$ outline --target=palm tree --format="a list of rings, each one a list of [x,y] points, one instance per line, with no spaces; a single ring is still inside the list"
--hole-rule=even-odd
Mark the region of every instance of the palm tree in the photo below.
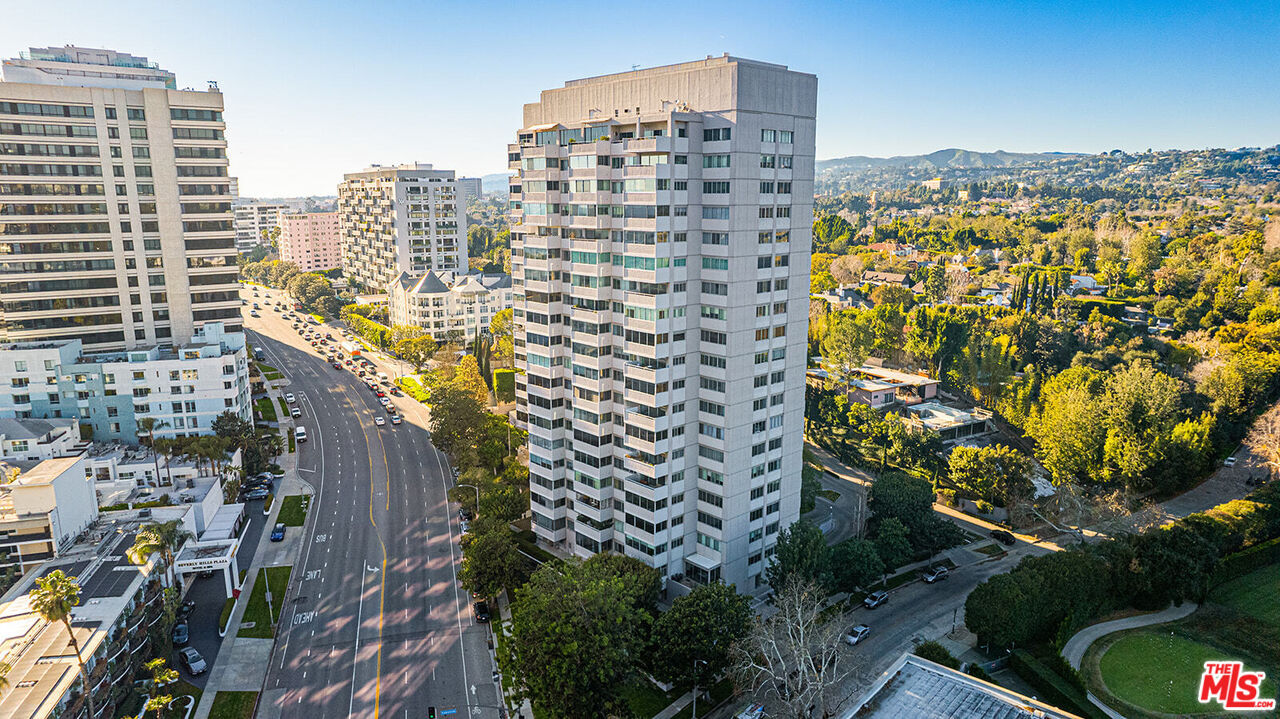
[[[45,620],[51,623],[60,622],[64,625],[77,660],[81,677],[83,691],[89,710],[90,719],[97,719],[86,666],[81,654],[71,623],[72,609],[80,604],[80,586],[70,577],[66,576],[62,570],[58,569],[46,576],[35,580],[35,588],[30,595],[30,605]]]
[[[138,565],[145,564],[151,556],[157,552],[161,553],[165,566],[165,585],[169,586],[171,573],[174,567],[174,553],[187,539],[193,537],[192,533],[181,528],[181,524],[177,519],[168,522],[147,524],[137,532],[134,544],[126,552],[130,561]]]
[[[152,449],[155,466],[155,479],[157,487],[160,483],[160,472],[158,462],[158,453],[154,444],[154,434],[157,429],[168,425],[168,423],[151,417],[144,417],[137,422],[140,435],[144,435],[147,439],[147,445]]]
[[[150,696],[143,711],[155,711],[157,719],[162,719],[162,712],[175,698],[169,694],[158,694],[162,687],[174,683],[180,678],[178,672],[166,665],[166,660],[161,656],[146,663],[143,667],[151,672],[152,677],[147,683]]]

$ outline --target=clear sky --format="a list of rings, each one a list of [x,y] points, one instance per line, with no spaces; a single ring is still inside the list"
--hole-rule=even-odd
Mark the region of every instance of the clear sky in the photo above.
[[[1280,2],[954,0],[859,2],[697,2],[584,3],[380,2],[370,0],[155,2],[65,0],[45,4],[4,0],[0,4],[0,56],[11,57],[30,46],[77,44],[143,54],[177,74],[180,88],[217,80],[224,92],[232,168],[246,197],[333,193],[342,174],[374,163],[427,162],[471,176],[505,171],[505,148],[521,121],[522,104],[570,79],[725,53],[782,64],[819,76],[818,156],[918,154],[949,147],[988,151],[1086,151],[1262,146],[1280,143]]]

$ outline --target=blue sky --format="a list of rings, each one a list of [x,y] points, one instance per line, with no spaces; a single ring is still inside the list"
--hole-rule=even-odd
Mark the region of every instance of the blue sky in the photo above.
[[[769,2],[521,3],[405,2],[75,2],[0,6],[0,56],[11,57],[30,46],[81,44],[143,54],[177,74],[180,87],[218,80],[225,96],[232,169],[245,195],[331,194],[342,173],[374,163],[422,161],[473,176],[505,170],[505,146],[520,123],[522,104],[574,78],[693,59],[723,52],[787,65],[819,76],[818,156],[918,154],[949,147],[989,151],[1093,151],[1273,145],[1280,141],[1280,95],[1273,90],[1280,68],[1280,7],[1274,2],[1045,2],[1028,1]]]

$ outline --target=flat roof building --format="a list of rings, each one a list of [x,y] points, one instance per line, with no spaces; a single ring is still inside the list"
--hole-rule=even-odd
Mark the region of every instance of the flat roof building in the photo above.
[[[280,216],[279,254],[281,260],[294,263],[302,272],[321,272],[341,267],[341,231],[339,213],[335,212],[286,213]]]

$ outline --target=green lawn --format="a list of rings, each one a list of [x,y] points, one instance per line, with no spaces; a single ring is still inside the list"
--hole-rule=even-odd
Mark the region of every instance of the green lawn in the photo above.
[[[1103,680],[1110,692],[1120,699],[1149,711],[1176,714],[1215,713],[1222,711],[1220,705],[1198,703],[1197,692],[1205,661],[1234,658],[1211,646],[1190,640],[1168,630],[1144,629],[1129,633],[1116,640],[1100,658],[1099,665]],[[1276,696],[1276,684],[1269,671],[1268,678],[1263,683],[1263,696]]]
[[[280,416],[288,416],[290,411],[288,406],[286,402],[283,397],[278,397],[277,400],[280,408],[281,414]]]
[[[254,402],[263,421],[272,422],[277,421],[277,414],[274,405],[269,398],[262,398]]]
[[[840,493],[837,491],[829,489],[824,489],[819,492],[819,495],[823,497],[832,502],[836,502],[840,498]]]
[[[274,373],[279,372],[278,368],[259,362],[255,362],[256,366],[260,372],[264,373],[264,374],[269,372]]]
[[[304,524],[310,500],[310,495],[290,495],[284,497],[278,515],[278,520],[287,526],[300,527]]]
[[[258,693],[254,691],[217,691],[209,715],[210,719],[249,719],[252,715]]]
[[[649,719],[668,706],[676,697],[665,693],[658,687],[643,677],[638,677],[633,682],[623,689],[623,694],[634,715],[639,719]]]
[[[995,543],[990,543],[979,547],[973,548],[974,551],[990,556],[997,556],[1005,551],[1001,546]]]
[[[296,439],[294,433],[290,432],[288,435],[288,450],[291,454],[296,451]]]
[[[1280,630],[1280,564],[1272,564],[1219,586],[1211,595],[1212,601],[1226,605]]]
[[[240,629],[236,635],[241,637],[272,638],[274,634],[272,627],[273,621],[278,621],[282,609],[281,605],[288,583],[291,567],[267,567],[260,570],[244,613],[241,619],[242,623],[252,622],[254,626]],[[264,575],[269,577],[272,596],[270,617],[266,595],[267,583],[264,579]]]

